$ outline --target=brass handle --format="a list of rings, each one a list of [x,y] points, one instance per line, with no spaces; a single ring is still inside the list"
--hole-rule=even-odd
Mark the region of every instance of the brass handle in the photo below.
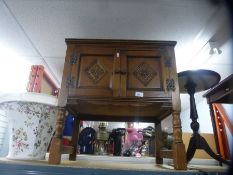
[[[127,73],[127,71],[126,70],[122,70],[120,73],[122,74],[120,75],[126,75]]]
[[[121,71],[120,70],[116,70],[115,69],[114,74],[121,74]]]
[[[116,70],[115,69],[114,74],[118,74],[125,75],[127,74],[127,71],[125,70],[120,71],[122,70]]]

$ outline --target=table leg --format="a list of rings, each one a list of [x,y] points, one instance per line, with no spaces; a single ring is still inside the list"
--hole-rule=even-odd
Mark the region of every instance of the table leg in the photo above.
[[[62,145],[62,133],[64,128],[65,114],[65,108],[59,108],[58,112],[57,116],[58,115],[56,123],[56,128],[55,135],[52,140],[49,152],[50,153],[49,156],[48,163],[51,164],[60,164],[61,159]]]
[[[209,146],[205,139],[199,134],[199,124],[197,120],[198,118],[198,116],[196,108],[195,100],[194,96],[195,92],[195,88],[196,84],[191,81],[189,81],[186,85],[187,91],[190,96],[190,117],[192,121],[190,126],[193,131],[193,134],[190,140],[187,152],[187,162],[189,162],[193,157],[196,150],[197,149],[202,149],[206,151],[211,157],[217,160],[221,163],[222,162],[229,164],[230,163],[226,161],[221,158],[221,156],[216,155]]]
[[[77,115],[74,119],[73,130],[71,144],[73,148],[73,152],[69,155],[69,160],[75,161],[76,160],[77,150],[78,143],[79,133],[80,119],[78,119]]]
[[[161,134],[161,130],[162,132],[161,127],[161,122],[157,123],[155,125],[155,152],[156,160],[156,164],[163,164],[163,159],[164,158],[160,157],[160,152],[163,147],[162,139]]]
[[[179,170],[183,170],[187,169],[186,155],[185,151],[185,147],[183,143],[182,136],[181,124],[180,117],[180,112],[178,111],[174,111],[172,112],[173,120],[173,138],[174,136],[173,145],[173,160],[175,169]]]
[[[188,163],[193,157],[195,153],[196,149],[196,140],[195,142],[196,139],[193,135],[190,139],[188,147],[186,157]]]

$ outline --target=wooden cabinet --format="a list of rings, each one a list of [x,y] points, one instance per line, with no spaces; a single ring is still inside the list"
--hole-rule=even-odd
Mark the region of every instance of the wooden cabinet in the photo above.
[[[76,96],[83,97],[87,96],[100,97],[133,97],[138,98],[138,95],[144,97],[168,97],[172,95],[168,93],[169,88],[174,88],[174,81],[170,76],[174,61],[174,56],[173,49],[176,42],[145,42],[141,44],[137,41],[90,40],[66,40],[68,48],[67,49],[65,72],[67,72],[64,82],[66,82],[66,88],[68,88],[68,96]]]
[[[90,115],[116,116],[110,120],[122,120],[119,116],[124,117],[126,121],[128,116],[133,117],[144,116],[139,119],[145,121],[154,120],[159,121],[168,115],[172,110],[172,92],[175,91],[175,76],[176,71],[175,66],[174,47],[177,42],[153,41],[137,41],[115,40],[80,40],[66,39],[67,49],[66,58],[63,76],[61,95],[63,99],[67,99],[67,101],[61,100],[66,105],[71,106],[78,102],[76,108],[72,107],[75,113],[86,115],[85,120]],[[105,119],[109,120],[109,118],[103,118]]]
[[[172,41],[150,41],[128,40],[116,40],[66,39],[67,49],[65,61],[61,88],[58,101],[58,104],[61,108],[58,118],[55,137],[53,145],[50,151],[51,155],[49,159],[49,163],[59,163],[61,151],[59,151],[61,142],[60,137],[64,119],[64,111],[65,109],[72,113],[79,120],[106,121],[134,121],[151,122],[155,123],[158,137],[156,142],[159,144],[159,139],[161,127],[160,122],[166,117],[172,114],[173,118],[174,137],[173,150],[168,153],[160,150],[162,146],[157,146],[156,155],[156,162],[161,164],[163,157],[174,159],[174,165],[176,169],[186,169],[185,150],[182,139],[182,135],[180,119],[180,102],[178,81],[176,69],[174,49],[176,42]],[[72,136],[73,147],[76,148],[78,134]],[[70,159],[74,160],[76,156],[75,149]],[[74,133],[78,133],[77,128],[79,127],[74,127]]]
[[[67,50],[61,90],[59,98],[59,106],[66,106],[72,110],[74,114],[78,114],[87,120],[89,116],[93,115],[97,116],[95,120],[114,120],[118,121],[125,120],[132,120],[136,118],[141,121],[160,121],[172,112],[172,93],[177,92],[176,85],[177,78],[175,62],[174,49],[176,42],[154,41],[103,40],[73,39],[66,39]]]

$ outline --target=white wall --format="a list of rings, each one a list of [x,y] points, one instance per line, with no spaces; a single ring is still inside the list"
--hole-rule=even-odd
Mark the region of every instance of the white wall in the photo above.
[[[203,98],[201,101],[197,101],[196,104],[197,111],[198,115],[198,121],[200,125],[199,132],[202,133],[213,133],[212,124],[210,115],[209,106],[207,103],[206,99]],[[192,131],[190,125],[191,121],[190,116],[190,109],[189,107],[182,111],[181,112],[182,131],[184,132],[187,132],[192,133]]]
[[[8,137],[9,139],[8,130],[8,120],[5,114],[5,112],[0,110],[0,157],[5,157],[8,153],[9,142],[8,139],[9,141]]]

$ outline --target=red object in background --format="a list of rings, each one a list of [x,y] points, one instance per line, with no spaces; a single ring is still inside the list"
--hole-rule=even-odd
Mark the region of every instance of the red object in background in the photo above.
[[[58,88],[51,78],[50,77],[46,72],[44,69],[45,68],[41,65],[33,65],[32,67],[31,65],[31,70],[27,87],[27,91],[30,92],[34,92],[41,93],[42,83],[43,79],[45,79],[51,87],[52,89],[51,95],[56,96],[58,96],[59,92]]]
[[[143,135],[137,131],[139,130],[135,128],[128,128],[126,129],[127,133],[125,139],[125,143],[124,148],[126,149],[130,148],[131,145],[136,142],[139,141],[143,140]]]
[[[68,146],[72,145],[71,144],[71,141],[69,139],[63,138],[63,145]]]
[[[113,155],[114,151],[114,144],[112,143],[107,143],[106,147],[107,145],[107,154],[109,155]]]
[[[41,83],[43,77],[44,67],[42,66],[35,66],[35,65],[31,67],[31,73],[30,71],[29,81],[27,87],[27,91],[30,92],[36,92],[40,93]]]
[[[223,159],[228,160],[230,159],[230,153],[228,141],[226,132],[225,125],[227,126],[231,133],[232,135],[233,133],[233,129],[232,124],[231,124],[229,119],[228,119],[227,115],[224,110],[221,104],[213,104],[214,113],[215,121],[216,125],[217,135],[219,142],[220,153]]]

